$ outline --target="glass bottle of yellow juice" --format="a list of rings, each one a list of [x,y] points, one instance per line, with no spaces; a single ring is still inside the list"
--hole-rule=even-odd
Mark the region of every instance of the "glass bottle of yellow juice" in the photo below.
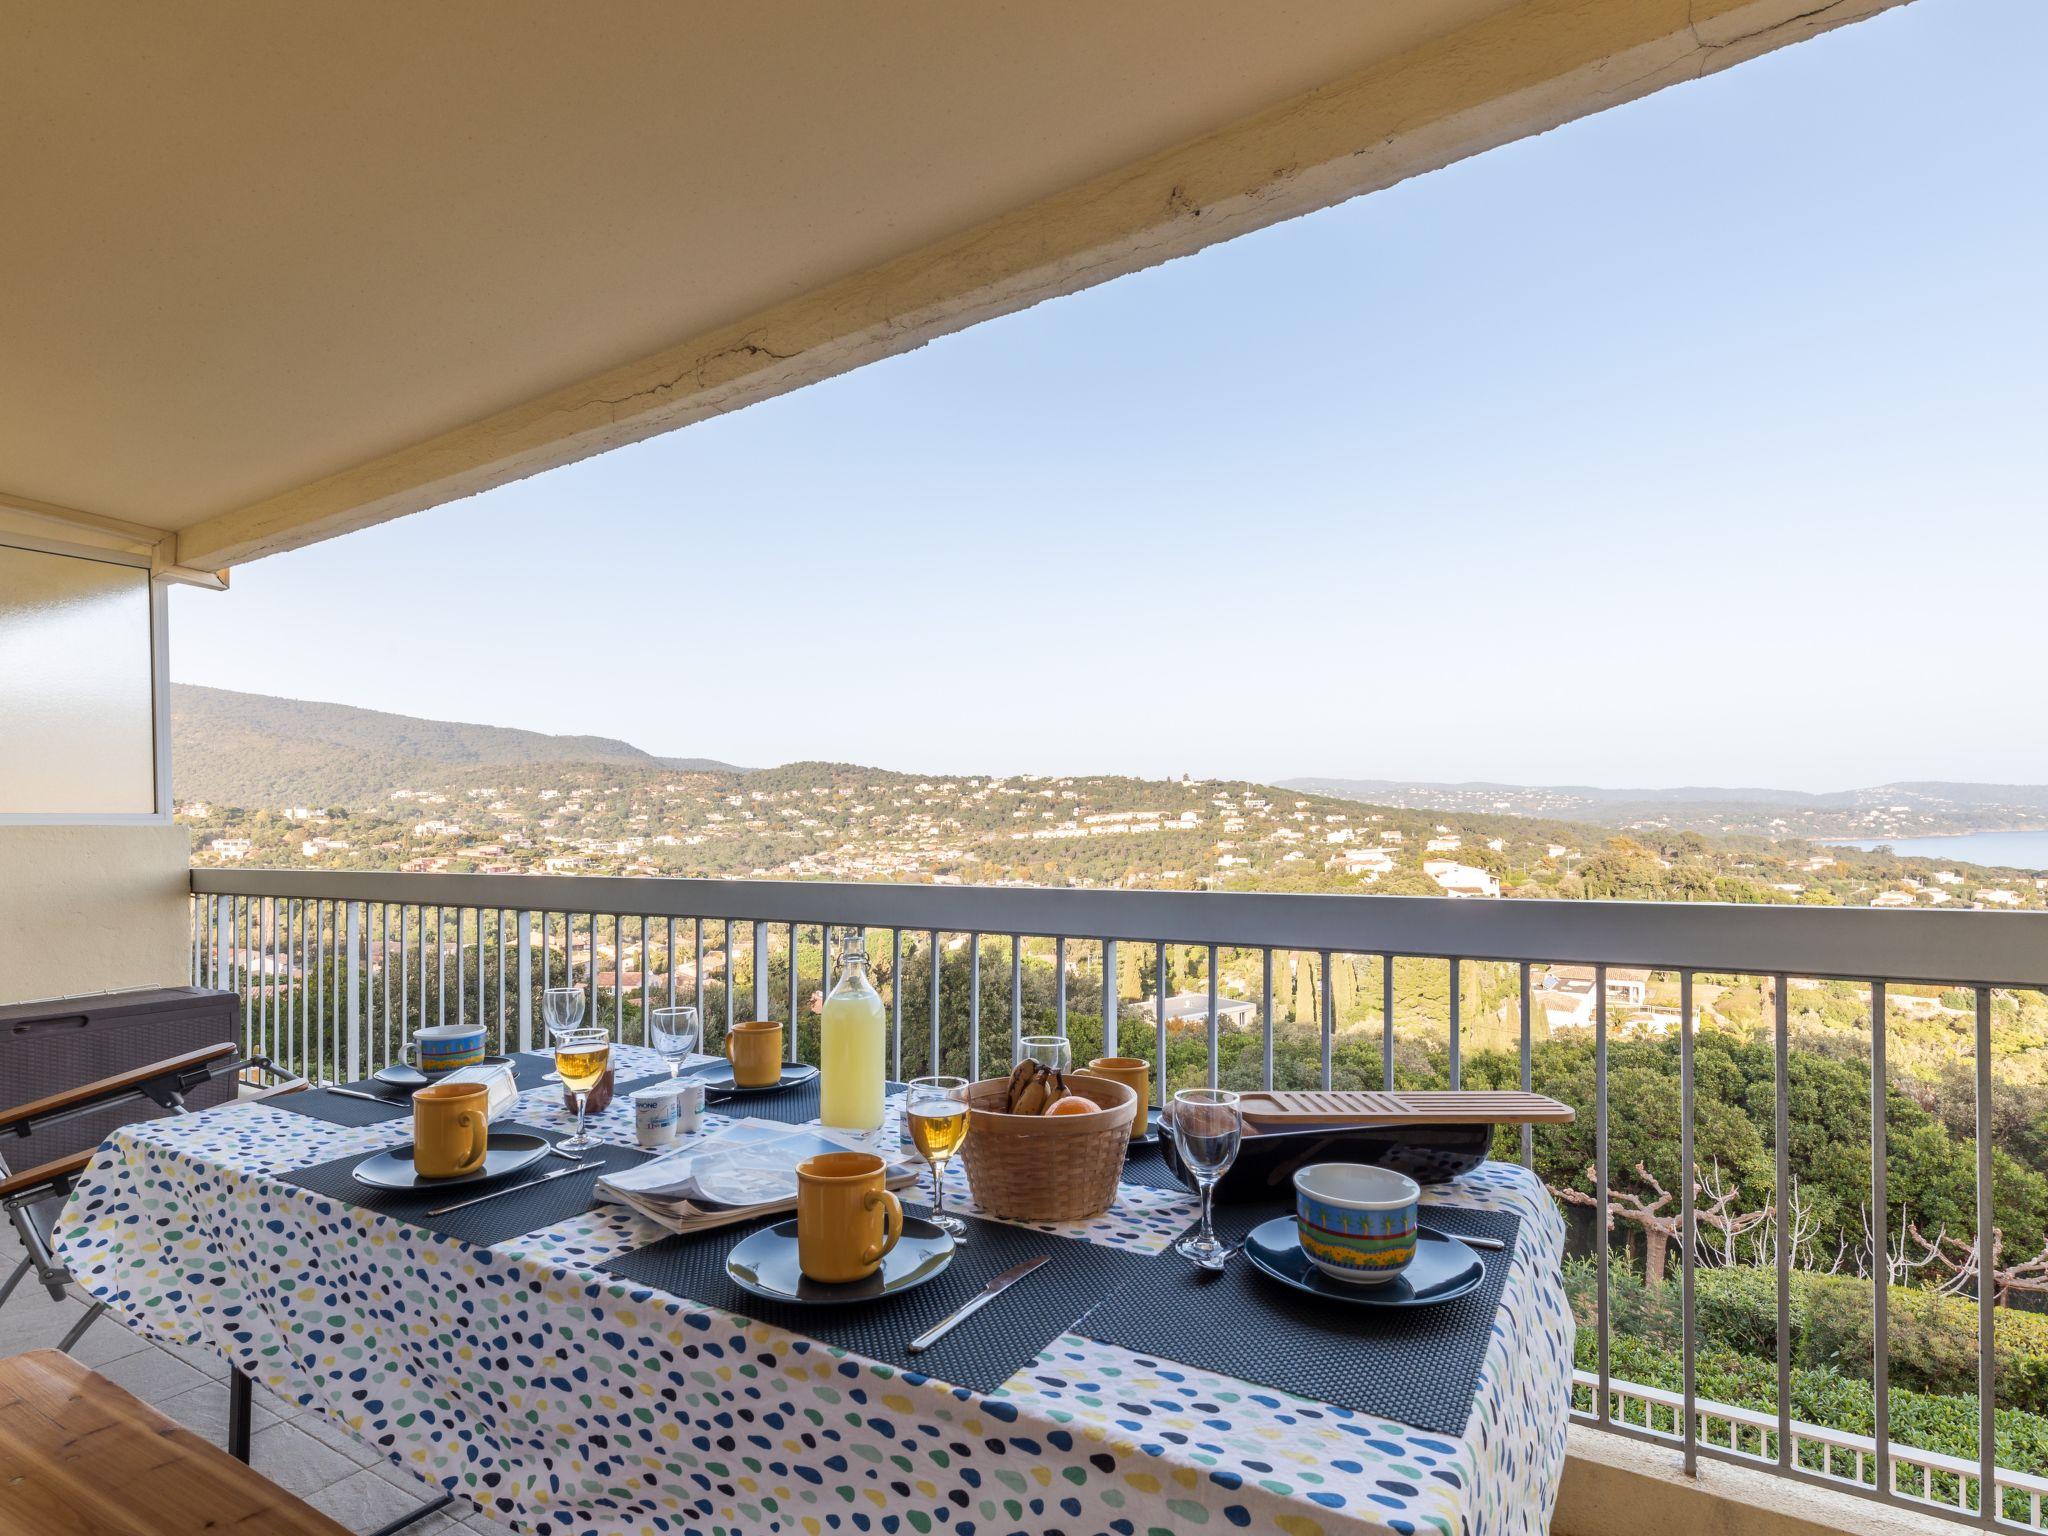
[[[883,1003],[868,974],[863,940],[858,930],[848,929],[842,936],[841,975],[824,1004],[820,1028],[820,1121],[827,1126],[863,1131],[878,1129],[883,1121],[886,1072],[886,1030]]]

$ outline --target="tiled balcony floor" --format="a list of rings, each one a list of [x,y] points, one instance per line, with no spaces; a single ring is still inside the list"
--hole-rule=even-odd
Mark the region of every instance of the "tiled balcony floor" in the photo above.
[[[253,1466],[266,1477],[358,1533],[373,1531],[438,1492],[313,1412],[285,1402],[258,1388],[255,1393],[251,1446]],[[173,1350],[141,1339],[107,1314],[94,1323],[73,1351],[76,1358],[144,1401],[221,1446],[225,1443],[228,1371],[224,1360],[202,1349]],[[56,1345],[86,1307],[75,1290],[58,1303],[30,1276],[0,1308],[0,1357]],[[407,1536],[517,1536],[513,1528],[458,1503],[405,1529]],[[11,1224],[0,1223],[0,1280],[11,1274],[22,1253]]]

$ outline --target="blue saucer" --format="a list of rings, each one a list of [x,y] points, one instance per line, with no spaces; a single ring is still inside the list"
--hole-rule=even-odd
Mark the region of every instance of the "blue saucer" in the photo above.
[[[1484,1281],[1484,1265],[1477,1254],[1458,1240],[1425,1231],[1419,1235],[1415,1258],[1404,1272],[1390,1280],[1368,1286],[1334,1279],[1315,1266],[1299,1244],[1295,1217],[1287,1216],[1264,1222],[1247,1236],[1242,1251],[1252,1265],[1286,1286],[1321,1299],[1366,1306],[1404,1308],[1442,1304],[1470,1293]]]

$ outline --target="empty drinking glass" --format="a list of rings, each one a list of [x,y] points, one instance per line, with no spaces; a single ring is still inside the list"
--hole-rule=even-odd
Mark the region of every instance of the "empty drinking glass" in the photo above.
[[[700,1037],[701,1027],[699,1011],[692,1006],[662,1006],[651,1010],[649,1037],[650,1043],[667,1065],[671,1081],[679,1077],[683,1063],[695,1051]]]
[[[1172,1106],[1172,1135],[1183,1165],[1196,1182],[1201,1201],[1201,1223],[1199,1232],[1184,1237],[1175,1244],[1177,1251],[1203,1268],[1221,1270],[1235,1248],[1218,1240],[1212,1224],[1213,1189],[1219,1178],[1232,1165],[1240,1147],[1242,1123],[1238,1094],[1220,1089],[1189,1089],[1176,1092]]]
[[[566,985],[544,989],[542,996],[542,1010],[544,1025],[549,1033],[576,1028],[582,1022],[586,1004],[586,995],[581,987]],[[560,1082],[561,1078],[559,1072],[550,1072],[543,1077],[542,1082]]]
[[[1067,1038],[1057,1035],[1035,1035],[1022,1037],[1020,1044],[1021,1059],[1036,1061],[1043,1067],[1064,1073],[1071,1068],[1071,1047]]]

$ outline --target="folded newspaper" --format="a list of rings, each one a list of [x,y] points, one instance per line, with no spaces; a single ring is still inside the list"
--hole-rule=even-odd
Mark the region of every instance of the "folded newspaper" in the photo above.
[[[758,1119],[744,1119],[691,1140],[690,1144],[627,1169],[615,1170],[597,1179],[594,1192],[599,1200],[622,1204],[677,1233],[699,1232],[795,1206],[797,1190],[796,1166],[814,1155],[842,1151],[876,1151],[868,1139],[816,1126],[795,1126]],[[907,1160],[885,1161],[885,1182],[894,1190],[916,1182],[920,1167]]]

